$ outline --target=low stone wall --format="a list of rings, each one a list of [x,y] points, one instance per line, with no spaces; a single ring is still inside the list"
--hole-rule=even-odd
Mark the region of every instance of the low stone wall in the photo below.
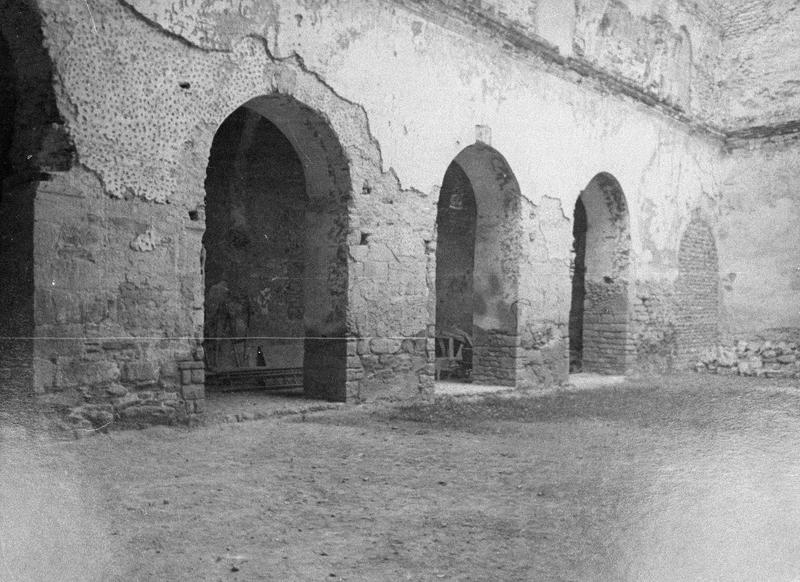
[[[73,429],[76,437],[86,436],[94,432],[107,430],[113,427],[138,428],[158,424],[174,424],[188,421],[189,407],[178,392],[153,390],[130,391],[120,384],[115,383],[102,390],[82,390],[83,402],[71,408],[66,417],[67,427]]]
[[[76,437],[85,436],[94,432],[107,430],[111,428],[139,428],[157,424],[187,423],[193,415],[205,412],[205,363],[201,360],[186,360],[177,363],[180,385],[149,386],[144,389],[133,389],[116,382],[108,384],[81,388],[63,393],[58,399],[63,404],[67,402],[66,428],[72,429]]]
[[[754,342],[738,341],[735,346],[720,346],[714,349],[710,349],[703,353],[695,365],[695,370],[699,372],[707,372],[719,374],[735,374],[743,376],[761,376],[771,378],[800,378],[800,351],[796,342],[774,342],[770,341]]]

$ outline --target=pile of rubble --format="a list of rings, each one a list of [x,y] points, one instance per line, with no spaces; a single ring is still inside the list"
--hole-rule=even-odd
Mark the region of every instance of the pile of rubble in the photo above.
[[[734,347],[728,346],[720,346],[714,349],[710,349],[702,354],[695,366],[696,371],[723,374],[735,374],[745,376],[762,376],[770,378],[800,378],[800,351],[796,342],[773,342],[769,341],[748,343],[744,341],[738,341]]]

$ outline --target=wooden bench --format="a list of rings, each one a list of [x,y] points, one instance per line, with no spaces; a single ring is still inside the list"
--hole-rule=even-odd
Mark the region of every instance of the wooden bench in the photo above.
[[[221,391],[244,390],[280,390],[303,387],[303,368],[282,368],[248,367],[217,370],[206,372],[206,384],[211,389]]]

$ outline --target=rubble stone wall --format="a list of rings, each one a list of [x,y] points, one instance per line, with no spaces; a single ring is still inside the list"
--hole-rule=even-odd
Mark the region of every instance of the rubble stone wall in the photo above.
[[[697,358],[694,366],[696,371],[724,375],[757,376],[771,378],[800,378],[800,352],[797,341],[774,341],[768,340],[763,342],[757,341],[753,342],[739,341],[734,345],[720,346],[704,350]]]

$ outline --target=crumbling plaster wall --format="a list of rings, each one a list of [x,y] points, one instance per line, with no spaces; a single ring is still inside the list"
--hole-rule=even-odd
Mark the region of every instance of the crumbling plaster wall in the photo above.
[[[721,188],[723,194],[718,240],[723,311],[722,322],[723,339],[799,340],[800,336],[800,187],[800,145],[796,138],[782,142],[741,144],[725,158]]]
[[[443,172],[457,154],[476,139],[476,125],[507,161],[520,186],[519,221],[524,243],[519,250],[519,300],[514,306],[529,385],[564,380],[567,367],[567,323],[570,299],[571,211],[580,192],[598,172],[610,172],[620,183],[629,204],[633,279],[638,295],[662,293],[677,277],[677,247],[685,215],[699,205],[716,217],[719,144],[629,99],[595,91],[547,73],[535,60],[509,54],[494,40],[477,32],[472,39],[389,3],[335,2],[204,4],[153,1],[67,3],[41,0],[47,41],[57,69],[58,95],[81,164],[50,189],[59,209],[61,228],[100,229],[87,240],[101,249],[89,258],[71,257],[98,287],[70,279],[63,291],[82,306],[121,297],[125,287],[146,317],[144,325],[128,325],[115,315],[99,316],[112,333],[188,339],[136,342],[135,362],[152,366],[141,382],[168,379],[175,358],[187,355],[202,332],[202,284],[199,265],[203,224],[188,217],[202,205],[204,177],[213,134],[229,113],[253,97],[278,91],[292,96],[325,116],[349,160],[353,192],[349,232],[350,276],[348,334],[361,339],[348,344],[348,396],[413,395],[431,390],[434,269],[436,203]],[[49,348],[41,357],[54,366],[40,386],[56,385],[72,364],[58,361],[61,349]],[[106,354],[100,376],[123,377],[124,357]],[[58,269],[69,270],[58,254],[59,237],[54,231],[51,244],[40,251]],[[40,328],[68,333],[73,322],[44,314]],[[143,235],[154,247],[144,251],[130,248]],[[72,359],[85,362],[91,347],[87,341]],[[37,308],[42,315],[47,304],[71,305],[48,296]],[[118,214],[132,217],[128,223],[117,225]],[[44,265],[38,285],[47,284]]]

